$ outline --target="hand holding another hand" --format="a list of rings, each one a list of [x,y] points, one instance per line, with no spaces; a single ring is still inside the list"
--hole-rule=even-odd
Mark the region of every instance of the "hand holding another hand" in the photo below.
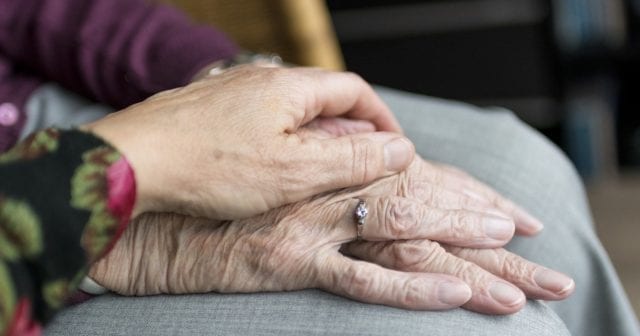
[[[506,212],[514,214],[521,226],[527,228],[530,217],[496,194],[496,198],[472,197],[446,188],[430,179],[436,175],[439,182],[462,178],[459,172],[435,166],[417,158],[405,172],[379,180],[366,186],[318,196],[247,219],[231,221],[213,221],[168,214],[147,214],[131,224],[112,252],[93,266],[89,275],[104,286],[125,295],[146,295],[163,293],[238,292],[277,291],[319,288],[362,301],[413,309],[446,309],[461,306],[484,313],[503,314],[516,312],[523,307],[526,297],[554,300],[566,298],[573,290],[573,281],[561,274],[525,260],[500,248],[511,239],[516,225]],[[353,213],[359,199],[367,201],[369,211],[363,233],[364,241],[352,242],[357,233]],[[474,192],[480,195],[493,193],[473,181],[459,181],[462,185],[475,186]],[[348,258],[340,250],[361,260]]]
[[[135,215],[148,211],[168,211],[217,219],[246,218],[289,203],[302,200],[318,193],[366,183],[404,170],[414,157],[414,146],[399,133],[400,127],[389,110],[366,82],[354,74],[332,72],[308,68],[268,68],[256,66],[240,66],[215,76],[206,77],[185,87],[163,92],[137,104],[83,127],[102,137],[123,152],[134,168],[138,189]],[[346,134],[339,137],[321,139],[301,136],[297,130],[318,116],[330,117],[339,115],[356,120],[370,121],[380,133]]]
[[[318,288],[362,301],[413,309],[446,309],[461,306],[480,312],[496,314],[514,313],[524,306],[525,296],[553,300],[566,298],[573,290],[573,280],[501,249],[515,234],[533,235],[543,228],[540,223],[520,208],[461,171],[414,158],[412,144],[397,133],[371,132],[377,129],[399,131],[390,112],[366,83],[353,75],[301,69],[239,67],[179,89],[160,94],[87,127],[111,141],[126,154],[136,170],[140,190],[138,212],[161,210],[214,218],[200,219],[173,214],[145,214],[132,223],[111,252],[91,267],[90,276],[109,289],[125,295],[147,295],[163,293],[240,292],[276,291]],[[368,204],[369,213],[362,234],[364,241],[352,242],[356,236],[354,209],[361,199]],[[322,119],[340,114],[354,119]]]

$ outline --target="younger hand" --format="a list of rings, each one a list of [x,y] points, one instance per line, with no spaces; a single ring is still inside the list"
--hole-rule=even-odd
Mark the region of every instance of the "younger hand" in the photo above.
[[[308,68],[267,68],[255,66],[240,66],[215,76],[210,76],[184,87],[160,93],[140,103],[83,127],[104,138],[125,154],[135,171],[138,193],[134,214],[150,211],[167,211],[218,219],[244,218],[327,191],[366,183],[404,170],[414,157],[414,146],[399,133],[401,128],[389,110],[366,82],[356,75]],[[323,139],[301,136],[297,131],[316,117],[339,115],[352,119],[369,121],[381,132],[364,134],[346,134],[340,137]]]

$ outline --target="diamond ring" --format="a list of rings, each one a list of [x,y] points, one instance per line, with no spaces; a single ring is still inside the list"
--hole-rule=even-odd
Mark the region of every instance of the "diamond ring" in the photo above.
[[[356,239],[358,240],[362,240],[363,229],[368,212],[367,206],[365,201],[361,200],[359,200],[354,213],[354,217],[356,221],[357,227],[357,235]]]

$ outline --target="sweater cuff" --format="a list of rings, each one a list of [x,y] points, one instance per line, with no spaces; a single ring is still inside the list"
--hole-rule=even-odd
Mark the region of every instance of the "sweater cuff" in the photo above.
[[[114,148],[95,136],[83,132],[48,129],[35,133],[0,157],[0,168],[4,182],[0,187],[0,217],[11,220],[10,225],[3,227],[16,230],[9,236],[21,238],[12,241],[13,259],[0,258],[0,274],[5,285],[0,290],[0,296],[11,298],[3,308],[9,319],[4,326],[8,335],[21,335],[40,332],[39,323],[48,320],[73,294],[88,265],[108,252],[125,229],[134,208],[136,189],[134,172],[127,160]]]

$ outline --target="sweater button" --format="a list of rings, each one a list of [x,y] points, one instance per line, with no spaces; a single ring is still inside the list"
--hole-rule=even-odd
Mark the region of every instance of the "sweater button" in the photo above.
[[[0,125],[7,127],[12,126],[18,121],[18,117],[19,113],[17,108],[13,104],[9,103],[0,104]]]

